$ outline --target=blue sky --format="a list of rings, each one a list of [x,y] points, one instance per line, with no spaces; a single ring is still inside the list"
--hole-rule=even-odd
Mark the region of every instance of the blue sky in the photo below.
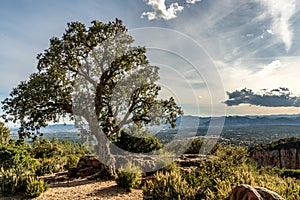
[[[249,88],[260,97],[264,97],[266,93],[279,96],[285,99],[298,99],[300,92],[299,78],[300,74],[300,23],[299,0],[161,0],[25,0],[1,0],[0,5],[0,96],[3,100],[8,95],[12,88],[36,70],[36,55],[48,47],[49,39],[54,36],[60,37],[63,33],[67,23],[71,21],[79,21],[85,23],[88,27],[92,20],[107,22],[118,18],[122,20],[136,40],[136,44],[145,45],[148,49],[148,55],[150,62],[161,67],[161,78],[160,83],[163,87],[162,96],[175,96],[179,104],[183,106],[186,114],[206,116],[213,115],[228,115],[300,113],[299,104],[278,104],[282,106],[267,106],[266,103],[251,104],[240,96],[238,100],[243,103],[228,106],[222,102],[229,98],[226,92]],[[279,87],[289,88],[289,93],[276,93]]]

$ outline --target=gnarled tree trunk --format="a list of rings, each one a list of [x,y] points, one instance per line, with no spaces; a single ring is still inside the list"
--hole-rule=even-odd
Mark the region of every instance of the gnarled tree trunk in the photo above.
[[[110,172],[109,172],[112,176],[116,176],[116,169],[115,164],[116,162],[114,157],[110,150],[110,142],[111,142],[104,133],[102,129],[100,128],[97,120],[91,120],[89,123],[89,124],[91,131],[96,137],[98,143],[96,153],[99,157],[100,162],[101,162],[109,168]]]

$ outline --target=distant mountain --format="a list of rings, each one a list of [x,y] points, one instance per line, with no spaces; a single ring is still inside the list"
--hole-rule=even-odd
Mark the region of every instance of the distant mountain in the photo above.
[[[296,115],[276,115],[254,116],[226,116],[224,123],[214,123],[214,126],[221,126],[225,128],[236,127],[245,127],[250,126],[255,127],[282,125],[287,125],[300,126],[300,114]],[[180,116],[176,122],[177,125],[175,129],[173,129],[168,125],[163,125],[155,127],[150,130],[153,135],[178,134],[187,135],[187,137],[189,133],[206,133],[209,126],[213,126],[211,124],[212,119],[222,122],[222,117],[217,117],[213,118],[209,117],[183,116]],[[45,128],[41,129],[41,132],[45,135],[43,136],[50,139],[56,137],[60,140],[68,140],[77,142],[81,141],[80,133],[73,124],[53,124],[55,125],[50,125]],[[18,131],[17,126],[10,129],[12,134],[13,139],[18,137],[17,131]]]
[[[300,127],[300,116],[299,114],[297,115],[276,115],[254,116],[226,116],[225,119],[224,124],[220,124],[220,126],[224,125],[224,127],[239,126],[251,126],[272,125],[299,125]],[[177,127],[190,127],[194,126],[198,124],[199,127],[202,127],[209,126],[212,118],[208,117],[183,116],[178,118],[177,122]],[[221,117],[216,117],[213,119],[218,120],[216,119],[221,119]]]

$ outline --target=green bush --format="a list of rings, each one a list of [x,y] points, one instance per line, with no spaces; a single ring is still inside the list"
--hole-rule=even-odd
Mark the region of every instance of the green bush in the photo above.
[[[49,139],[43,138],[42,137],[37,139],[33,142],[32,149],[32,154],[34,158],[49,158],[57,156],[62,156],[63,152],[63,150],[57,139],[53,139],[52,141],[47,140]]]
[[[274,169],[274,171],[280,175],[282,177],[290,177],[298,179],[300,179],[300,170],[298,169]]]
[[[31,155],[39,161],[38,165],[36,167],[36,174],[39,175],[49,174],[65,170],[71,168],[76,167],[77,164],[80,158],[88,153],[88,151],[84,145],[80,144],[74,144],[68,141],[59,142],[55,137],[51,141],[47,139],[43,138],[39,138],[34,141],[31,151]]]
[[[130,162],[126,164],[125,168],[120,168],[118,172],[117,171],[117,176],[116,181],[117,185],[121,187],[126,189],[127,191],[131,191],[131,189],[137,187],[141,184],[142,176],[142,172],[140,168],[134,165]]]
[[[188,154],[199,154],[201,147],[203,143],[203,140],[201,139],[194,139],[191,144],[188,148],[185,153]]]
[[[113,139],[113,143],[120,148],[126,151],[136,153],[147,153],[155,151],[160,149],[163,147],[156,137],[150,135],[149,131],[131,128],[131,129],[125,131],[123,130],[118,133]]]
[[[32,171],[34,167],[35,163],[35,160],[31,157],[29,152],[21,147],[19,146],[14,145],[11,145],[7,146],[0,146],[0,168],[2,168],[5,170],[7,170],[11,168],[17,169],[18,168]]]
[[[33,176],[20,173],[13,170],[3,170],[3,168],[0,174],[0,192],[2,196],[17,195],[21,195],[26,197],[31,198],[39,196],[42,192],[46,191],[49,187],[47,183],[46,183],[42,180],[40,180]]]
[[[39,159],[39,163],[36,166],[35,172],[38,176],[46,174],[50,174],[58,172],[63,171],[64,167],[64,166],[66,162],[64,158],[65,157],[58,157],[54,158],[49,158]]]
[[[67,161],[65,165],[64,164],[64,169],[69,170],[67,169],[74,168],[76,167],[78,163],[80,158],[79,159],[78,155],[71,154],[67,156]]]
[[[157,172],[155,181],[147,181],[144,187],[143,188],[143,198],[146,199],[173,199],[175,200],[180,199],[184,199],[191,200],[196,199],[196,195],[198,190],[196,185],[196,187],[190,184],[189,179],[195,179],[195,174],[191,172],[189,175],[189,177],[184,175],[184,173],[177,167],[174,168],[174,165],[172,165],[172,171],[167,170],[167,171],[158,173]]]
[[[0,193],[4,196],[14,194],[16,194],[19,190],[21,182],[21,176],[17,174],[12,170],[3,170],[3,168],[1,169],[0,178]]]
[[[46,191],[49,187],[49,185],[42,180],[40,180],[34,177],[28,176],[25,179],[24,191],[24,196],[30,198],[32,198],[40,196],[40,194]]]
[[[0,145],[5,145],[9,143],[11,137],[10,135],[10,131],[6,126],[5,128],[5,124],[1,122],[0,123]]]

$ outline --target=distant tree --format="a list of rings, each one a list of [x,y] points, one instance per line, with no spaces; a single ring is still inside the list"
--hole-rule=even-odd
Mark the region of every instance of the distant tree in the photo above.
[[[37,68],[38,72],[31,74],[28,81],[23,81],[13,89],[9,97],[2,102],[5,113],[2,117],[6,120],[20,123],[19,135],[31,137],[41,134],[39,128],[47,126],[50,121],[57,122],[63,117],[73,118],[85,137],[94,136],[98,142],[97,152],[101,160],[110,166],[111,172],[115,173],[115,163],[114,158],[109,149],[111,136],[129,124],[134,124],[140,127],[149,124],[169,123],[174,127],[177,116],[182,114],[182,111],[173,98],[165,100],[157,98],[161,87],[154,83],[159,79],[158,72],[158,67],[150,65],[147,59],[145,47],[133,46],[133,38],[127,34],[127,29],[117,18],[114,22],[104,23],[97,21],[92,21],[92,26],[88,28],[80,22],[69,22],[61,39],[56,37],[50,38],[50,47],[37,56],[38,62]],[[89,130],[85,129],[85,125],[89,125]]]
[[[7,128],[3,122],[0,122],[0,144],[4,145],[8,144],[11,137],[10,134],[11,134],[9,129]]]

